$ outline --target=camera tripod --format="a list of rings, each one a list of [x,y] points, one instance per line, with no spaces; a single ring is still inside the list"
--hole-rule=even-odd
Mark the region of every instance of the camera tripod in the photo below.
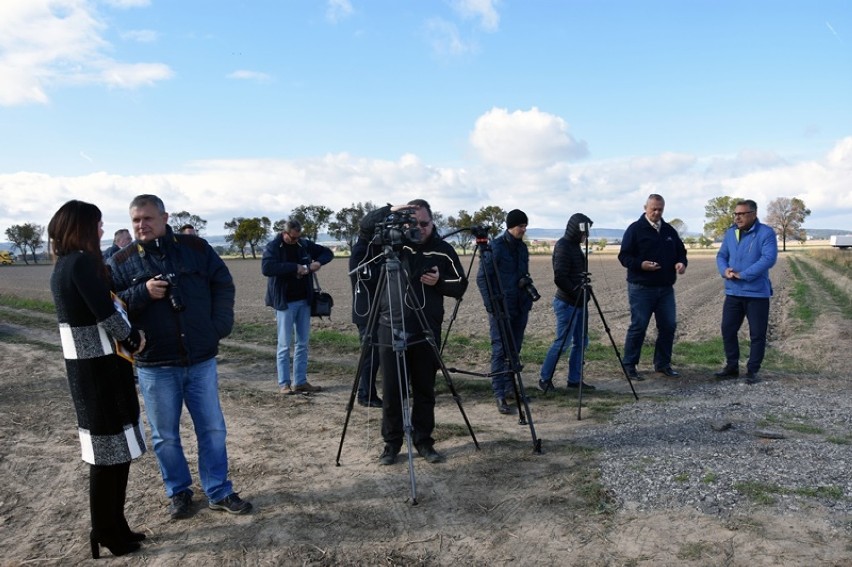
[[[498,331],[503,349],[504,360],[507,370],[493,372],[486,374],[450,368],[452,372],[491,378],[500,374],[510,374],[512,381],[519,418],[518,425],[528,425],[530,430],[534,452],[542,453],[541,440],[537,437],[521,374],[522,367],[514,335],[511,328],[503,286],[497,273],[497,266],[492,254],[487,254],[491,249],[486,233],[482,232],[476,234],[476,245],[481,263],[486,260],[490,256],[494,270],[490,274],[486,271],[486,282],[488,301],[491,306],[491,315],[497,324]]]
[[[572,313],[562,335],[558,338],[559,346],[556,362],[561,357],[568,339],[573,333],[574,324],[581,324],[580,345],[572,345],[572,348],[580,348],[580,380],[578,388],[578,404],[577,419],[581,421],[581,415],[583,388],[585,373],[585,352],[588,339],[588,316],[589,298],[593,302],[623,373],[629,384],[635,399],[639,400],[633,383],[623,364],[622,358],[600,306],[591,284],[591,275],[588,270],[588,232],[585,232],[585,261],[584,270],[581,274],[582,282],[575,288],[581,291],[574,303]],[[557,363],[554,363],[550,376],[541,378],[552,388],[552,377]],[[574,322],[579,315],[581,321]]]
[[[406,298],[415,297],[414,291],[398,252],[390,245],[384,245],[382,253],[358,266],[353,272],[383,258],[375,298],[371,305],[354,382],[346,408],[346,415],[335,464],[340,467],[340,458],[366,356],[370,356],[374,346],[392,349],[396,373],[402,418],[404,439],[407,450],[411,503],[417,505],[416,479],[414,471],[414,456],[412,435],[414,428],[412,421],[411,388],[409,381],[409,363],[406,354],[410,347],[424,343],[428,345],[464,420],[476,448],[480,448],[469,420],[464,411],[461,401],[439,351],[434,333],[429,325],[421,305],[406,304]],[[416,316],[417,329],[406,329],[405,308]],[[380,318],[387,317],[390,327],[379,332]],[[383,366],[383,380],[390,379],[388,369]],[[385,396],[385,408],[392,401]],[[387,306],[386,312],[382,313],[383,304]]]

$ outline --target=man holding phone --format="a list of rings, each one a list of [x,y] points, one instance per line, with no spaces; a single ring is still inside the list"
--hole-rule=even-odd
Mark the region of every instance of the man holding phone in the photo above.
[[[678,276],[686,272],[687,260],[686,249],[677,231],[662,219],[665,203],[663,197],[657,194],[651,194],[646,201],[643,215],[628,227],[624,234],[618,258],[627,271],[628,293],[631,315],[631,322],[626,335],[623,360],[625,370],[632,380],[643,380],[637,369],[648,325],[653,314],[655,318],[658,334],[655,345],[654,370],[668,377],[676,377],[680,374],[672,368],[671,363],[674,337],[676,329],[676,306],[673,286]]]

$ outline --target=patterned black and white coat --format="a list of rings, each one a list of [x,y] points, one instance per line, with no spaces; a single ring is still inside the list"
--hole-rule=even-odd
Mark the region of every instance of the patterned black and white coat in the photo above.
[[[75,407],[83,461],[95,465],[113,465],[128,462],[141,456],[146,450],[140,415],[140,409],[131,364],[114,353],[113,337],[126,345],[138,339],[138,335],[125,320],[114,304],[107,284],[98,275],[98,263],[89,253],[79,251],[58,257],[51,279],[51,289],[55,303],[70,392]]]

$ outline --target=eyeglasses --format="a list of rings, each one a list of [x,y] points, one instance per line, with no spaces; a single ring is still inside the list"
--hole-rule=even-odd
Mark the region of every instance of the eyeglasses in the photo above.
[[[750,214],[752,214],[756,211],[745,211],[743,212],[734,212],[734,217],[738,217]]]
[[[428,221],[419,221],[418,224],[421,228],[425,228],[429,226],[430,225],[432,221],[430,220]]]

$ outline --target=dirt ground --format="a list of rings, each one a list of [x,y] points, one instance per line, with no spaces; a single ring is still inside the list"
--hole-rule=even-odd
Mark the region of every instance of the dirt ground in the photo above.
[[[228,447],[234,487],[255,505],[254,513],[237,518],[209,510],[197,485],[192,518],[171,522],[156,461],[151,451],[131,466],[127,513],[131,526],[149,535],[140,552],[110,561],[115,564],[388,565],[488,565],[513,563],[535,565],[852,565],[852,528],[832,524],[812,506],[794,516],[774,514],[772,508],[756,505],[723,519],[686,508],[638,512],[630,505],[616,506],[614,496],[599,484],[595,454],[572,441],[581,428],[606,426],[606,405],[590,401],[580,422],[571,399],[534,397],[538,368],[528,364],[523,373],[537,436],[543,441],[542,455],[532,452],[531,427],[497,413],[487,388],[454,376],[463,393],[463,407],[481,447],[477,450],[455,402],[443,387],[437,406],[437,446],[449,459],[434,466],[415,456],[412,477],[403,458],[391,467],[379,467],[381,410],[354,407],[337,464],[356,360],[349,353],[313,352],[308,379],[326,390],[310,397],[282,396],[277,392],[273,352],[265,346],[229,344],[220,358],[222,404],[229,430]],[[80,563],[88,558],[87,466],[81,461],[55,321],[40,323],[37,314],[0,309],[0,562],[5,565]],[[831,395],[848,395],[850,322],[835,314],[824,314],[805,341],[790,318],[788,264],[783,259],[772,273],[776,291],[772,311],[771,348],[784,351],[820,377],[829,404]],[[693,341],[717,336],[723,296],[712,255],[691,254],[690,268],[677,285],[679,341]],[[634,402],[615,363],[591,365],[586,378],[604,391],[603,401],[641,404],[685,383],[708,380],[713,367],[683,367],[679,381],[653,377],[635,385],[640,399]],[[623,270],[612,255],[593,255],[590,264],[593,288],[619,349],[629,322]],[[262,305],[265,280],[259,273],[259,261],[228,261],[237,283],[238,322],[269,321],[274,313]],[[336,297],[332,320],[314,320],[314,327],[351,331],[345,259],[337,259],[320,272],[321,285]],[[49,266],[0,268],[0,294],[48,299]],[[536,256],[531,263],[532,276],[543,297],[535,306],[528,328],[529,336],[552,337],[554,321],[549,303],[553,293],[549,257]],[[474,285],[459,306],[453,333],[473,337],[487,336],[487,319]],[[486,371],[486,354],[446,363]],[[190,420],[185,417],[185,446],[193,467],[197,457]],[[590,332],[608,342],[599,317],[592,316]],[[831,349],[831,339],[846,336],[846,349]],[[788,372],[767,372],[767,379],[786,381]],[[410,500],[416,487],[417,506]]]

